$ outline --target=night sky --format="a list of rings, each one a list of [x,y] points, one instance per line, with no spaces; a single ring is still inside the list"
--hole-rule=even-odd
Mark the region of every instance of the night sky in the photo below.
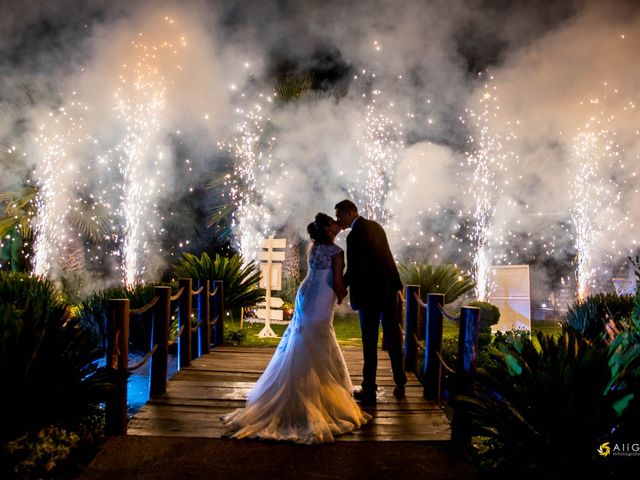
[[[256,169],[254,201],[259,203],[258,220],[246,227],[259,235],[265,215],[271,231],[304,239],[304,227],[317,211],[331,212],[335,203],[346,196],[366,204],[367,148],[379,138],[362,132],[374,98],[376,122],[385,117],[383,182],[375,211],[385,216],[391,243],[399,259],[456,263],[471,269],[474,216],[478,203],[472,188],[475,160],[482,147],[497,161],[490,165],[491,203],[488,236],[494,263],[529,263],[538,267],[533,279],[553,289],[560,277],[573,278],[577,253],[582,247],[589,254],[598,288],[610,288],[609,279],[637,249],[639,140],[636,104],[639,92],[640,3],[631,1],[324,1],[205,1],[167,2],[145,1],[3,1],[0,7],[0,98],[4,115],[0,120],[0,143],[11,155],[3,155],[2,189],[8,190],[43,177],[42,145],[35,140],[46,117],[76,99],[89,107],[81,131],[90,133],[94,148],[75,146],[70,150],[79,173],[61,182],[83,182],[85,190],[95,193],[105,185],[122,183],[115,174],[97,174],[96,159],[113,156],[126,136],[121,113],[114,113],[114,93],[122,84],[122,67],[134,65],[133,40],[155,45],[184,38],[171,60],[162,59],[158,70],[164,103],[151,137],[143,137],[162,153],[159,182],[163,185],[147,200],[164,211],[155,223],[162,235],[149,233],[148,276],[161,271],[183,250],[201,251],[228,241],[237,246],[238,231],[226,239],[216,236],[204,219],[213,208],[229,201],[228,187],[205,188],[207,182],[233,172],[239,161],[231,146],[246,115],[259,101],[263,137]],[[291,78],[309,82],[301,99],[268,98],[279,83]],[[579,246],[577,221],[579,196],[596,199],[587,204],[591,244]],[[601,143],[589,155],[579,154],[579,143],[593,130]],[[576,175],[586,175],[587,184],[600,186],[600,190],[575,185]],[[596,169],[591,175],[580,171],[584,163]]]

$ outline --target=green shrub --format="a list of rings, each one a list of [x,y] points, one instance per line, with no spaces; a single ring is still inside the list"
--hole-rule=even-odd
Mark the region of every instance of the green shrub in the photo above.
[[[479,331],[479,348],[482,349],[491,343],[492,339],[491,327],[499,322],[500,314],[499,308],[489,302],[476,301],[469,303],[469,306],[480,308]]]
[[[235,329],[227,328],[224,332],[224,344],[239,345],[243,343],[246,337],[246,331],[243,329]]]
[[[614,407],[622,398],[622,393],[607,389],[610,378],[607,348],[601,343],[591,341],[572,331],[566,331],[558,339],[539,333],[535,343],[531,337],[522,336],[502,339],[489,348],[493,361],[478,369],[476,380],[468,394],[455,397],[453,405],[470,416],[477,439],[476,449],[483,467],[499,478],[516,475],[520,478],[571,478],[581,475],[593,476],[605,473],[599,469],[603,464],[596,461],[596,448],[605,441],[612,440],[612,434],[623,421]]]
[[[568,310],[563,328],[573,330],[592,340],[602,340],[605,332],[605,324],[610,320],[618,321],[630,318],[634,303],[634,297],[631,295],[618,295],[614,293],[600,293],[588,297],[584,300],[575,302]]]
[[[224,309],[231,309],[252,306],[264,300],[265,290],[259,287],[260,271],[255,263],[243,264],[243,258],[236,254],[229,258],[216,254],[214,261],[206,252],[199,257],[185,252],[182,257],[172,269],[177,278],[192,278],[195,282],[199,279],[222,280],[224,291]]]
[[[498,307],[488,302],[478,301],[469,302],[469,306],[476,307],[480,309],[480,320],[479,331],[484,332],[491,331],[491,327],[499,322],[500,316],[500,312]]]
[[[49,426],[34,433],[27,434],[7,444],[7,456],[11,458],[14,469],[13,473],[21,477],[33,478],[48,474],[69,457],[73,449],[77,447],[80,437],[74,432],[70,432],[63,428],[53,426]]]
[[[399,265],[399,271],[402,282],[406,285],[420,285],[422,299],[426,299],[427,293],[440,293],[445,295],[445,304],[452,303],[460,297],[474,288],[475,284],[473,280],[470,276],[464,274],[459,268],[454,265],[448,264],[435,266],[427,264],[404,263]]]
[[[155,295],[155,284],[138,284],[132,289],[121,287],[114,287],[92,293],[78,305],[78,315],[86,322],[94,323],[100,333],[100,345],[106,345],[106,334],[108,303],[109,299],[130,299],[130,308],[134,309],[142,307],[151,301]],[[129,327],[130,348],[144,352],[148,350],[151,342],[151,315],[132,317]]]
[[[22,433],[61,421],[70,421],[95,410],[98,404],[104,400],[111,383],[104,368],[98,368],[95,362],[101,355],[98,345],[98,337],[92,325],[71,314],[71,309],[59,300],[59,296],[51,281],[20,274],[0,272],[0,370],[0,377],[6,387],[0,397],[0,412],[1,418],[0,441],[15,438]]]

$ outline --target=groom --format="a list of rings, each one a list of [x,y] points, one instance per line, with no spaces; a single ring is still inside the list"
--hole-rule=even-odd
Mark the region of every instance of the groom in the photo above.
[[[342,229],[352,229],[347,237],[347,270],[345,274],[345,282],[349,286],[351,307],[359,312],[364,358],[362,390],[354,392],[354,397],[363,404],[374,405],[376,401],[376,390],[377,348],[379,327],[381,323],[391,363],[395,386],[393,394],[397,397],[404,397],[404,386],[407,380],[403,365],[402,334],[398,308],[398,294],[403,287],[383,228],[377,223],[360,216],[355,204],[349,200],[344,200],[335,205],[336,220]]]

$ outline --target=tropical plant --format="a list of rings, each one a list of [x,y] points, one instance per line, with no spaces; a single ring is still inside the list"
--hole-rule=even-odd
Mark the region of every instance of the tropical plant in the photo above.
[[[498,307],[488,302],[479,301],[469,302],[469,306],[480,308],[479,329],[479,348],[481,349],[491,343],[492,337],[491,327],[499,322],[500,314]]]
[[[634,299],[633,295],[619,295],[615,293],[600,293],[588,297],[584,300],[575,302],[569,309],[566,315],[563,329],[571,329],[590,339],[602,341],[605,335],[605,326],[608,321],[618,321],[630,318],[634,305]]]
[[[610,377],[607,348],[597,342],[592,342],[570,329],[557,338],[539,333],[535,343],[531,337],[514,337],[505,342],[500,342],[489,347],[493,361],[478,369],[476,380],[469,391],[454,398],[453,407],[470,416],[477,439],[476,446],[483,467],[490,469],[496,477],[517,475],[521,478],[566,478],[596,472],[601,465],[594,461],[596,448],[604,442],[611,440],[612,433],[623,421],[616,408],[623,398],[621,393],[608,389]]]
[[[92,293],[78,305],[78,315],[86,322],[91,322],[96,325],[100,336],[100,345],[106,345],[107,312],[109,299],[130,299],[130,308],[140,308],[150,302],[155,296],[155,284],[140,284],[131,289],[120,287],[114,287]],[[129,340],[132,348],[141,351],[147,351],[151,342],[151,327],[150,316],[137,318],[129,323]]]
[[[629,419],[621,430],[620,435],[630,437],[640,430],[640,265],[638,257],[633,260],[636,272],[637,288],[635,295],[633,311],[630,320],[618,322],[616,327],[617,333],[611,342],[610,347],[611,356],[609,360],[612,376],[610,384],[610,388],[626,393],[625,402],[619,403],[619,408],[629,413]]]
[[[406,263],[399,264],[399,272],[402,280],[405,285],[419,285],[421,290],[422,297],[426,299],[427,293],[440,293],[446,295],[444,300],[446,304],[453,302],[474,288],[475,284],[473,280],[470,276],[464,274],[459,268],[454,265],[448,264],[435,266],[428,264]]]
[[[10,439],[23,432],[58,422],[65,422],[93,412],[105,398],[111,384],[106,370],[97,366],[95,362],[101,355],[94,326],[71,314],[71,309],[59,299],[59,295],[51,281],[21,274],[0,272],[0,377],[7,387],[0,397],[0,411],[3,417],[0,438]]]
[[[235,254],[231,257],[224,257],[217,254],[213,261],[205,251],[200,257],[187,253],[183,253],[182,257],[173,267],[174,274],[180,278],[191,278],[197,281],[198,279],[223,280],[224,304],[226,309],[240,308],[255,305],[264,299],[265,291],[258,286],[260,281],[260,271],[254,262],[245,263],[240,255]]]

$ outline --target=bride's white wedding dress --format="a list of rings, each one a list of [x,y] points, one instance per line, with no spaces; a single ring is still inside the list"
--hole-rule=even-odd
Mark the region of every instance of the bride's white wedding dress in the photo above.
[[[236,438],[256,438],[291,441],[308,444],[334,441],[335,436],[350,432],[366,423],[372,417],[361,409],[352,397],[352,385],[342,353],[338,345],[333,327],[333,316],[336,303],[336,296],[332,288],[333,281],[332,256],[341,252],[341,248],[333,244],[321,244],[312,246],[308,262],[308,273],[296,294],[294,315],[266,369],[248,395],[246,406],[222,417],[229,436]]]

